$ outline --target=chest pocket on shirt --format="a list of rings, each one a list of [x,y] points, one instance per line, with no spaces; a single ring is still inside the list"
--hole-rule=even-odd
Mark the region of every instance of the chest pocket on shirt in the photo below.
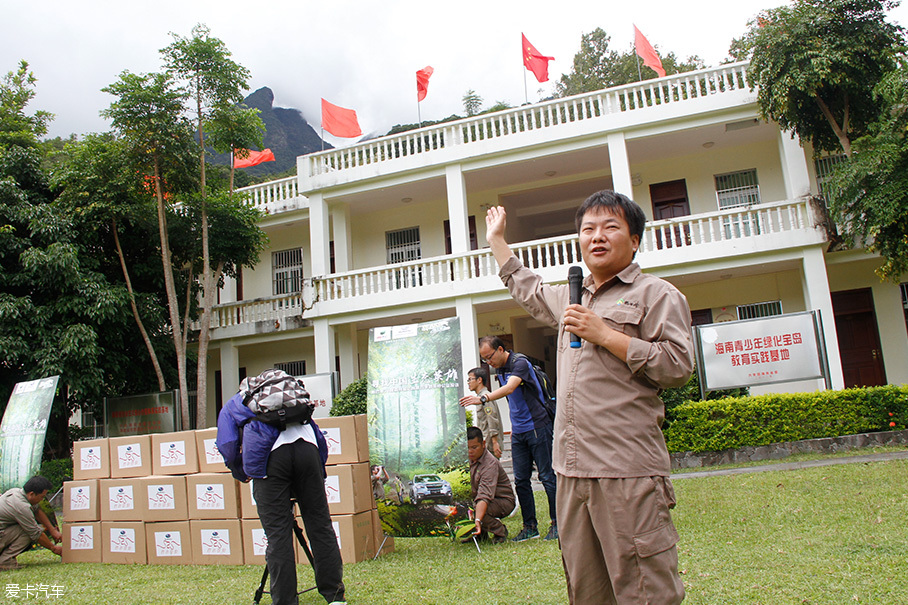
[[[602,316],[608,326],[630,336],[638,336],[639,332],[639,325],[643,317],[643,311],[639,308],[626,305],[615,305],[604,310]]]

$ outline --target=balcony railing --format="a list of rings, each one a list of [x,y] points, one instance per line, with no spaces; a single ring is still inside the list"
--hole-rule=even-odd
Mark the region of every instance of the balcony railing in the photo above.
[[[408,157],[436,153],[449,148],[509,137],[530,131],[545,130],[556,136],[559,127],[577,122],[599,120],[608,116],[659,106],[681,103],[706,97],[747,89],[746,78],[747,61],[685,73],[492,113],[376,139],[347,147],[307,155],[308,178],[388,162]]]
[[[499,268],[489,248],[463,253],[350,271],[307,280],[303,293],[219,305],[212,316],[212,327],[226,327],[265,321],[282,321],[287,316],[313,316],[385,307],[400,303],[437,301],[501,290],[502,286],[497,277]],[[727,261],[737,256],[823,243],[825,236],[815,225],[808,201],[799,199],[731,209],[647,223],[636,259],[646,269],[656,271],[683,263],[707,263],[711,260]],[[573,234],[511,245],[511,249],[524,265],[540,273],[548,282],[564,279],[568,267],[582,262],[578,237]]]
[[[247,203],[266,213],[278,212],[305,206],[305,198],[300,196],[298,186],[298,179],[295,175],[290,177],[237,189],[236,194],[246,195]]]

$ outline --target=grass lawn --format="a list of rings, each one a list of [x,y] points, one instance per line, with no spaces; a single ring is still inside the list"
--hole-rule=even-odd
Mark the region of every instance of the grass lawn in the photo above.
[[[674,482],[679,504],[673,513],[680,535],[680,564],[688,594],[685,603],[706,605],[863,603],[903,605],[908,598],[908,461],[901,460],[738,475],[685,479]],[[540,540],[484,547],[481,556],[472,545],[456,545],[444,538],[396,539],[396,552],[378,559],[344,567],[348,599],[352,605],[454,604],[476,602],[491,604],[559,604],[567,602],[558,545]],[[200,566],[129,566],[90,564],[60,564],[55,556],[43,549],[20,556],[27,569],[0,573],[0,585],[18,585],[22,590],[19,597],[4,596],[7,602],[45,600],[24,595],[26,584],[61,585],[63,597],[48,600],[64,603],[148,603],[199,604],[250,603],[261,576],[262,567]],[[541,531],[549,528],[543,492],[536,493]],[[323,605],[325,601],[314,592],[301,596],[301,604]],[[300,567],[300,588],[312,586],[311,569]],[[520,527],[519,514],[506,520],[513,536]]]

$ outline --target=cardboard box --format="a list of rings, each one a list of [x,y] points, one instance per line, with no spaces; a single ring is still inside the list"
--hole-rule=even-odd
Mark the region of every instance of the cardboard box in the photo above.
[[[110,478],[126,478],[147,476],[152,474],[151,449],[151,439],[148,435],[109,438],[110,456]]]
[[[199,472],[206,473],[221,473],[230,472],[216,446],[217,428],[210,428],[208,429],[199,429],[195,431],[195,435],[198,455]]]
[[[334,465],[326,467],[327,476],[325,483],[325,489],[331,515],[350,514],[371,510],[375,505],[371,482],[370,466],[368,462],[353,464]]]
[[[140,490],[140,481],[137,477],[127,479],[103,479],[99,481],[99,497],[101,505],[101,512],[100,517],[102,521],[140,521],[144,519],[145,509],[145,499]]]
[[[63,519],[67,522],[77,522],[100,521],[99,479],[94,479],[64,482],[63,511]]]
[[[144,524],[140,521],[126,522],[117,521],[113,522],[102,521],[101,525],[102,541],[102,563],[129,564],[147,564],[146,534]]]
[[[98,563],[102,562],[101,533],[101,522],[90,522],[86,523],[62,523],[63,545],[62,559],[63,563],[83,562]]]
[[[188,519],[187,481],[185,476],[153,476],[138,478],[138,487],[136,497],[144,499],[143,506],[145,513],[143,519],[147,521],[180,521]]]
[[[111,477],[109,439],[93,439],[95,440],[77,441],[73,443],[73,480],[99,479]]]
[[[154,522],[145,524],[148,564],[192,564],[191,534],[189,521],[170,521],[168,522]]]
[[[195,431],[177,432],[151,435],[152,469],[154,475],[169,475],[192,474],[199,472],[199,466]]]
[[[368,435],[367,419],[365,414],[356,415],[321,418],[317,420],[317,424],[326,438],[328,446],[328,458],[327,465],[369,462]]]
[[[240,516],[244,519],[259,519],[257,508],[252,489],[253,480],[245,483],[241,482],[237,483],[240,496]]]
[[[332,515],[331,520],[337,537],[343,563],[354,563],[374,557],[374,534],[371,511],[348,515]]]
[[[230,474],[216,473],[202,473],[187,476],[187,493],[189,505],[189,519],[235,519],[239,517],[239,491],[237,487],[238,482]]]
[[[204,520],[192,519],[190,523],[192,564],[213,564],[242,565],[244,560],[241,532],[241,525],[239,520]]]
[[[266,563],[265,554],[268,542],[263,529],[259,520],[255,519],[244,519],[241,521],[243,540],[244,564],[249,565],[263,565]],[[298,541],[295,535],[293,537],[294,549],[298,562],[300,555],[298,548]]]

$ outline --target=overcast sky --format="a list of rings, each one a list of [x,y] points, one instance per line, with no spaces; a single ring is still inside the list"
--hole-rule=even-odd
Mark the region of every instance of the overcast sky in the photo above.
[[[761,9],[782,5],[785,0],[621,0],[522,1],[330,0],[314,1],[158,0],[152,3],[127,0],[43,0],[36,2],[7,0],[2,10],[4,31],[0,39],[0,74],[15,69],[20,59],[26,59],[38,79],[37,94],[28,110],[46,109],[57,116],[48,129],[50,137],[108,130],[108,124],[98,115],[113,99],[99,89],[115,81],[124,69],[137,73],[161,70],[160,49],[171,42],[170,31],[187,37],[196,23],[205,23],[232,51],[234,60],[251,70],[250,92],[266,85],[274,91],[275,106],[298,108],[317,131],[320,123],[320,98],[357,111],[362,131],[384,133],[395,124],[417,122],[415,72],[429,64],[434,68],[427,98],[420,104],[421,118],[434,120],[463,112],[462,97],[471,88],[483,98],[486,107],[500,100],[517,106],[525,101],[524,74],[530,102],[549,95],[558,76],[569,71],[574,54],[579,50],[581,34],[601,26],[611,37],[610,47],[623,52],[632,45],[634,23],[659,51],[673,51],[682,58],[697,54],[711,67],[726,59],[731,40],[745,32],[747,22]],[[540,85],[523,67],[520,52],[521,31],[543,55],[555,56],[549,67],[550,81]],[[889,15],[893,21],[908,25],[908,8],[900,6]],[[331,143],[346,143],[328,136]]]

